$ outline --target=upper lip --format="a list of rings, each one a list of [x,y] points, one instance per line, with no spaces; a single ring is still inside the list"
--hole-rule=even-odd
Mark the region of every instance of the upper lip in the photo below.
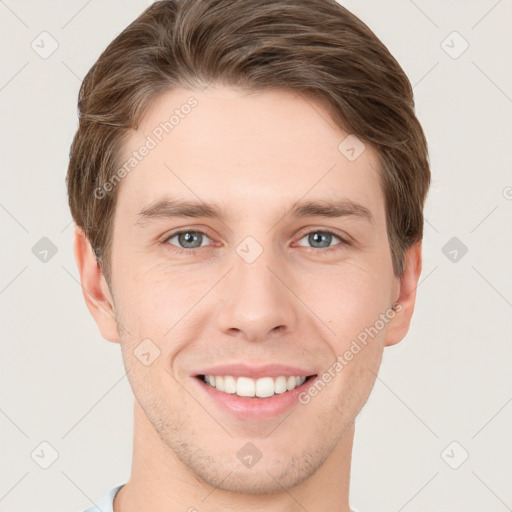
[[[196,377],[200,375],[222,376],[227,375],[238,377],[243,376],[255,379],[263,377],[294,376],[303,376],[307,377],[317,374],[311,370],[288,365],[272,364],[261,366],[254,366],[243,364],[227,364],[203,369],[194,374]]]

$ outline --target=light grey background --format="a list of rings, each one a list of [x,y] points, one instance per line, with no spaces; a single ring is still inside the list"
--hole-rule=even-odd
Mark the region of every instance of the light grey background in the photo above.
[[[384,41],[404,68],[414,86],[418,115],[429,140],[433,181],[425,212],[424,267],[418,291],[416,311],[409,334],[401,344],[385,350],[383,363],[371,397],[357,420],[351,483],[351,505],[361,512],[512,511],[512,402],[511,346],[512,262],[512,200],[511,151],[512,131],[511,0],[450,1],[341,1]],[[119,347],[102,339],[85,305],[72,250],[72,227],[64,183],[70,142],[77,126],[76,103],[79,83],[106,45],[151,2],[140,0],[68,0],[30,1],[0,0],[0,122],[0,218],[2,235],[0,277],[1,345],[0,372],[0,511],[18,512],[30,510],[59,512],[80,511],[129,478],[132,446],[132,395],[123,366]],[[58,252],[44,263],[32,251],[43,236],[51,240]],[[30,45],[52,49],[45,31],[59,44],[55,52],[44,60]],[[449,246],[442,250],[454,236],[468,248],[465,255]],[[50,463],[53,449],[59,456],[47,470],[39,466]],[[465,40],[470,46],[460,56]]]

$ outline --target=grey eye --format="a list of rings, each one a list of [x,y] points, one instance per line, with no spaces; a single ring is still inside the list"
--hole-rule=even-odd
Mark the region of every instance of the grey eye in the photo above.
[[[314,248],[326,248],[330,247],[332,242],[333,238],[338,239],[341,243],[343,240],[339,236],[327,231],[316,230],[306,234],[301,239],[307,238],[308,243]]]
[[[170,242],[172,239],[177,238],[178,240],[179,247],[189,249],[195,249],[203,246],[203,241],[208,238],[205,234],[199,231],[186,230],[175,233],[168,238],[166,242]]]

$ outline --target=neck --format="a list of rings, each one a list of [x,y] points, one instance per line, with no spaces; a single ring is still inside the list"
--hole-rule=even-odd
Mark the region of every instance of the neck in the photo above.
[[[353,423],[345,430],[335,448],[320,467],[308,478],[289,488],[281,487],[281,491],[266,494],[258,493],[235,492],[210,485],[193,471],[163,442],[135,400],[134,421],[134,435],[132,469],[130,479],[117,494],[114,503],[114,512],[134,512],[142,510],[158,512],[191,511],[211,512],[222,510],[226,512],[243,510],[248,511],[259,511],[263,507],[268,512],[302,512],[306,510],[321,510],[325,512],[350,512],[348,496],[349,496],[350,470],[354,429]],[[225,479],[233,478],[232,471],[226,471]]]

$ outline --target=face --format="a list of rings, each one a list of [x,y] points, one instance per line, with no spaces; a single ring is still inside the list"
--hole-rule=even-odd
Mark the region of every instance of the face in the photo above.
[[[125,365],[137,402],[164,446],[173,451],[184,464],[211,486],[242,492],[273,492],[292,487],[314,474],[331,456],[367,399],[376,378],[384,346],[400,341],[409,323],[389,308],[401,296],[400,279],[394,276],[386,230],[384,197],[378,181],[380,167],[375,150],[367,144],[356,159],[344,132],[336,126],[322,106],[291,91],[241,92],[227,87],[210,85],[205,91],[177,89],[160,96],[124,145],[123,163],[138,151],[137,162],[119,184],[112,250],[112,302],[119,339],[107,333],[109,317],[98,322],[106,338],[120,342]],[[295,389],[266,398],[239,397],[209,386],[196,375],[206,373],[238,376],[268,365],[258,376],[293,376],[292,366],[307,376],[317,375]],[[255,465],[245,462],[244,455],[261,457]],[[175,113],[172,129],[164,124]],[[255,385],[264,390],[269,378]],[[220,365],[242,365],[238,368],[222,369]],[[193,202],[204,208],[190,208]]]

